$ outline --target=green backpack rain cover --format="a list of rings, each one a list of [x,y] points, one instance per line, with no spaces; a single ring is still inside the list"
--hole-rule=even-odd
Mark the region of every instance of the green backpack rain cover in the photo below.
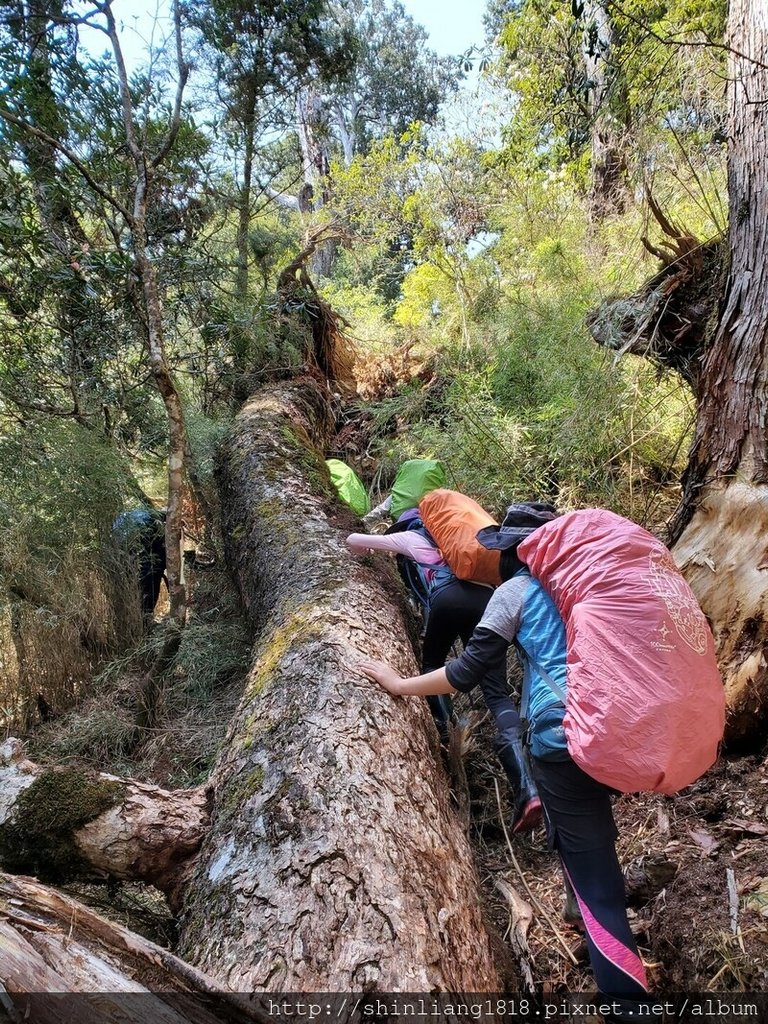
[[[415,459],[404,462],[397,473],[391,492],[391,516],[396,521],[403,512],[416,507],[424,496],[431,491],[446,486],[446,475],[441,463],[434,460]]]
[[[352,468],[342,461],[335,459],[327,459],[326,463],[330,472],[331,478],[341,500],[359,516],[365,515],[370,509],[368,494],[363,484]]]

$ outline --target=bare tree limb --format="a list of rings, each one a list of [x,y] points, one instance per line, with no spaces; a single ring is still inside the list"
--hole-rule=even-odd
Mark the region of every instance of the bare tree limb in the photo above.
[[[177,62],[179,76],[170,127],[166,138],[159,151],[151,162],[153,167],[158,168],[170,151],[176,139],[180,126],[183,93],[189,76],[190,66],[183,58],[183,51],[180,10],[178,0],[175,0],[173,9]]]

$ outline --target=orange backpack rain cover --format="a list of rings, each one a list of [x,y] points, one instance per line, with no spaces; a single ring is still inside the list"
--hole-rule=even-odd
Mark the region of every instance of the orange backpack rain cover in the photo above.
[[[518,554],[555,601],[566,628],[567,664],[567,695],[564,723],[568,749],[575,762],[594,779],[625,792],[648,790],[670,795],[693,782],[714,763],[723,734],[725,706],[724,688],[715,658],[713,638],[704,614],[666,547],[643,528],[607,510],[591,509],[568,513],[537,529],[518,546]]]
[[[497,525],[495,520],[473,499],[461,493],[447,489],[436,489],[427,494],[419,504],[419,510],[423,523],[434,539],[447,563],[455,575],[462,580],[498,586],[502,581],[499,572],[500,552],[489,550],[481,545],[476,538],[477,531],[488,526]]]

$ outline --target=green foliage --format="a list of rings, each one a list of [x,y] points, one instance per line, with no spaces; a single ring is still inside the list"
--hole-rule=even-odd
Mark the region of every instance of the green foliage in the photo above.
[[[568,4],[553,0],[525,0],[518,4],[497,3],[492,20],[500,35],[502,54],[496,69],[517,97],[513,118],[505,128],[505,145],[501,158],[508,169],[524,164],[529,174],[568,164],[581,179],[596,123],[610,125],[632,178],[640,180],[651,163],[658,167],[680,147],[698,168],[709,146],[723,137],[724,110],[720,81],[724,72],[722,43],[726,8],[725,0],[707,4],[699,0],[660,0],[651,4],[635,0],[622,4]],[[660,142],[665,158],[659,159]]]
[[[342,432],[376,487],[389,484],[404,457],[439,457],[453,484],[474,494],[497,514],[511,498],[550,497],[565,507],[597,503],[657,525],[673,501],[693,417],[692,401],[679,382],[634,359],[613,360],[593,344],[584,317],[608,293],[632,291],[656,266],[642,255],[641,237],[660,238],[639,200],[645,183],[673,222],[705,239],[724,227],[722,49],[697,45],[722,39],[725,0],[632,0],[610,7],[610,47],[584,4],[545,0],[491,0],[487,21],[503,49],[495,73],[511,90],[479,110],[471,132],[435,131],[442,99],[455,91],[459,68],[429,51],[426,34],[395,0],[194,1],[181,12],[203,41],[187,95],[203,100],[206,121],[185,105],[173,149],[156,170],[148,218],[148,252],[158,276],[170,368],[179,382],[198,476],[210,496],[216,448],[236,406],[264,382],[300,372],[314,342],[315,295],[306,283],[277,295],[277,276],[306,245],[306,229],[336,217],[348,234],[322,295],[350,321],[364,394],[376,396]],[[0,117],[0,702],[8,719],[29,720],[37,691],[78,707],[49,748],[52,756],[128,759],[135,742],[135,689],[164,641],[162,628],[134,646],[135,567],[119,563],[108,541],[113,517],[136,498],[134,479],[160,500],[169,425],[149,367],[140,282],[129,242],[129,221],[59,151]],[[85,54],[76,33],[50,19],[42,26],[11,18],[0,24],[0,75],[8,84],[0,109],[22,117],[77,153],[87,174],[119,204],[131,208],[135,172],[126,147],[114,62]],[[204,777],[214,758],[226,711],[249,660],[248,630],[220,583],[200,570],[189,623],[174,663],[163,679],[158,712],[168,739],[146,739],[173,778],[187,784]],[[587,208],[594,126],[603,114],[619,131],[629,183],[625,209],[598,223]],[[137,136],[156,154],[168,127],[174,62],[169,52],[132,76]],[[306,173],[294,120],[298,95],[314,108],[318,151],[331,171],[302,193],[301,214],[272,203],[274,193],[294,197]],[[587,65],[601,57],[602,105]]]
[[[419,335],[422,349],[440,348],[434,375],[425,387],[418,378],[372,409],[375,453],[382,457],[381,482],[385,487],[401,459],[422,456],[443,459],[456,486],[471,492],[498,514],[511,499],[550,497],[565,507],[603,505],[658,525],[674,500],[667,485],[682,469],[694,412],[691,396],[675,376],[664,377],[638,359],[615,360],[597,347],[585,328],[585,314],[597,305],[605,288],[628,292],[650,273],[640,260],[643,219],[633,212],[596,233],[567,171],[510,178],[492,167],[485,180],[491,238],[475,256],[465,252],[453,283],[430,260],[416,265],[406,278],[393,323]],[[695,209],[678,195],[679,209],[689,218]]]
[[[212,487],[217,456],[220,445],[226,434],[231,422],[227,417],[221,415],[215,419],[204,414],[195,409],[191,409],[187,413],[186,418],[188,435],[197,474],[202,484],[207,487]]]
[[[109,534],[112,521],[120,510],[130,486],[128,466],[103,437],[70,421],[46,420],[12,428],[0,436],[0,547],[6,572],[9,568],[8,555],[22,538],[26,557],[52,559],[51,566],[55,564],[56,553],[74,545],[86,555],[92,557]]]
[[[173,671],[184,678],[184,685],[180,695],[185,702],[209,700],[221,688],[242,677],[250,661],[251,649],[247,627],[241,619],[228,622],[199,620],[191,624],[185,631]]]
[[[676,377],[659,379],[654,370],[637,360],[614,365],[597,350],[583,329],[583,310],[574,305],[564,310],[549,305],[522,317],[516,310],[503,346],[445,351],[441,363],[442,370],[426,389],[411,385],[377,411],[381,439],[375,449],[383,458],[385,479],[404,458],[427,457],[443,460],[453,485],[477,497],[488,508],[500,515],[508,501],[545,496],[566,508],[593,505],[609,507],[647,522],[657,522],[660,512],[654,492],[681,471],[693,414],[691,398]],[[409,427],[392,438],[389,433],[393,418]]]
[[[208,777],[238,701],[252,652],[252,635],[226,573],[214,567],[195,569],[194,599],[177,654],[160,681],[156,726],[147,736],[136,732],[136,693],[167,642],[167,631],[161,622],[129,650],[120,653],[100,668],[77,706],[56,720],[38,727],[31,738],[31,756],[45,763],[75,762],[99,769],[108,763],[119,774],[147,776],[166,786],[196,786]]]
[[[35,695],[41,694],[56,711],[69,704],[98,661],[134,636],[140,625],[137,595],[132,570],[121,561],[111,539],[112,522],[136,486],[125,463],[103,437],[69,421],[32,422],[0,434],[0,713],[8,724],[16,722],[19,729],[34,712]]]

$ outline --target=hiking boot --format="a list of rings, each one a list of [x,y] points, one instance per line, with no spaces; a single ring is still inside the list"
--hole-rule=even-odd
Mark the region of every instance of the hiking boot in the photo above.
[[[537,795],[525,800],[518,801],[515,808],[515,812],[513,816],[511,832],[516,833],[531,830],[536,827],[541,823],[543,815],[540,798]]]
[[[452,702],[449,696],[445,695],[429,695],[426,699],[439,734],[441,744],[448,747],[450,736],[450,727],[455,721]]]
[[[494,742],[495,749],[510,782],[514,794],[513,803],[512,832],[517,833],[531,829],[540,823],[542,816],[541,804],[523,747],[521,732],[519,728],[510,727],[499,731]]]

